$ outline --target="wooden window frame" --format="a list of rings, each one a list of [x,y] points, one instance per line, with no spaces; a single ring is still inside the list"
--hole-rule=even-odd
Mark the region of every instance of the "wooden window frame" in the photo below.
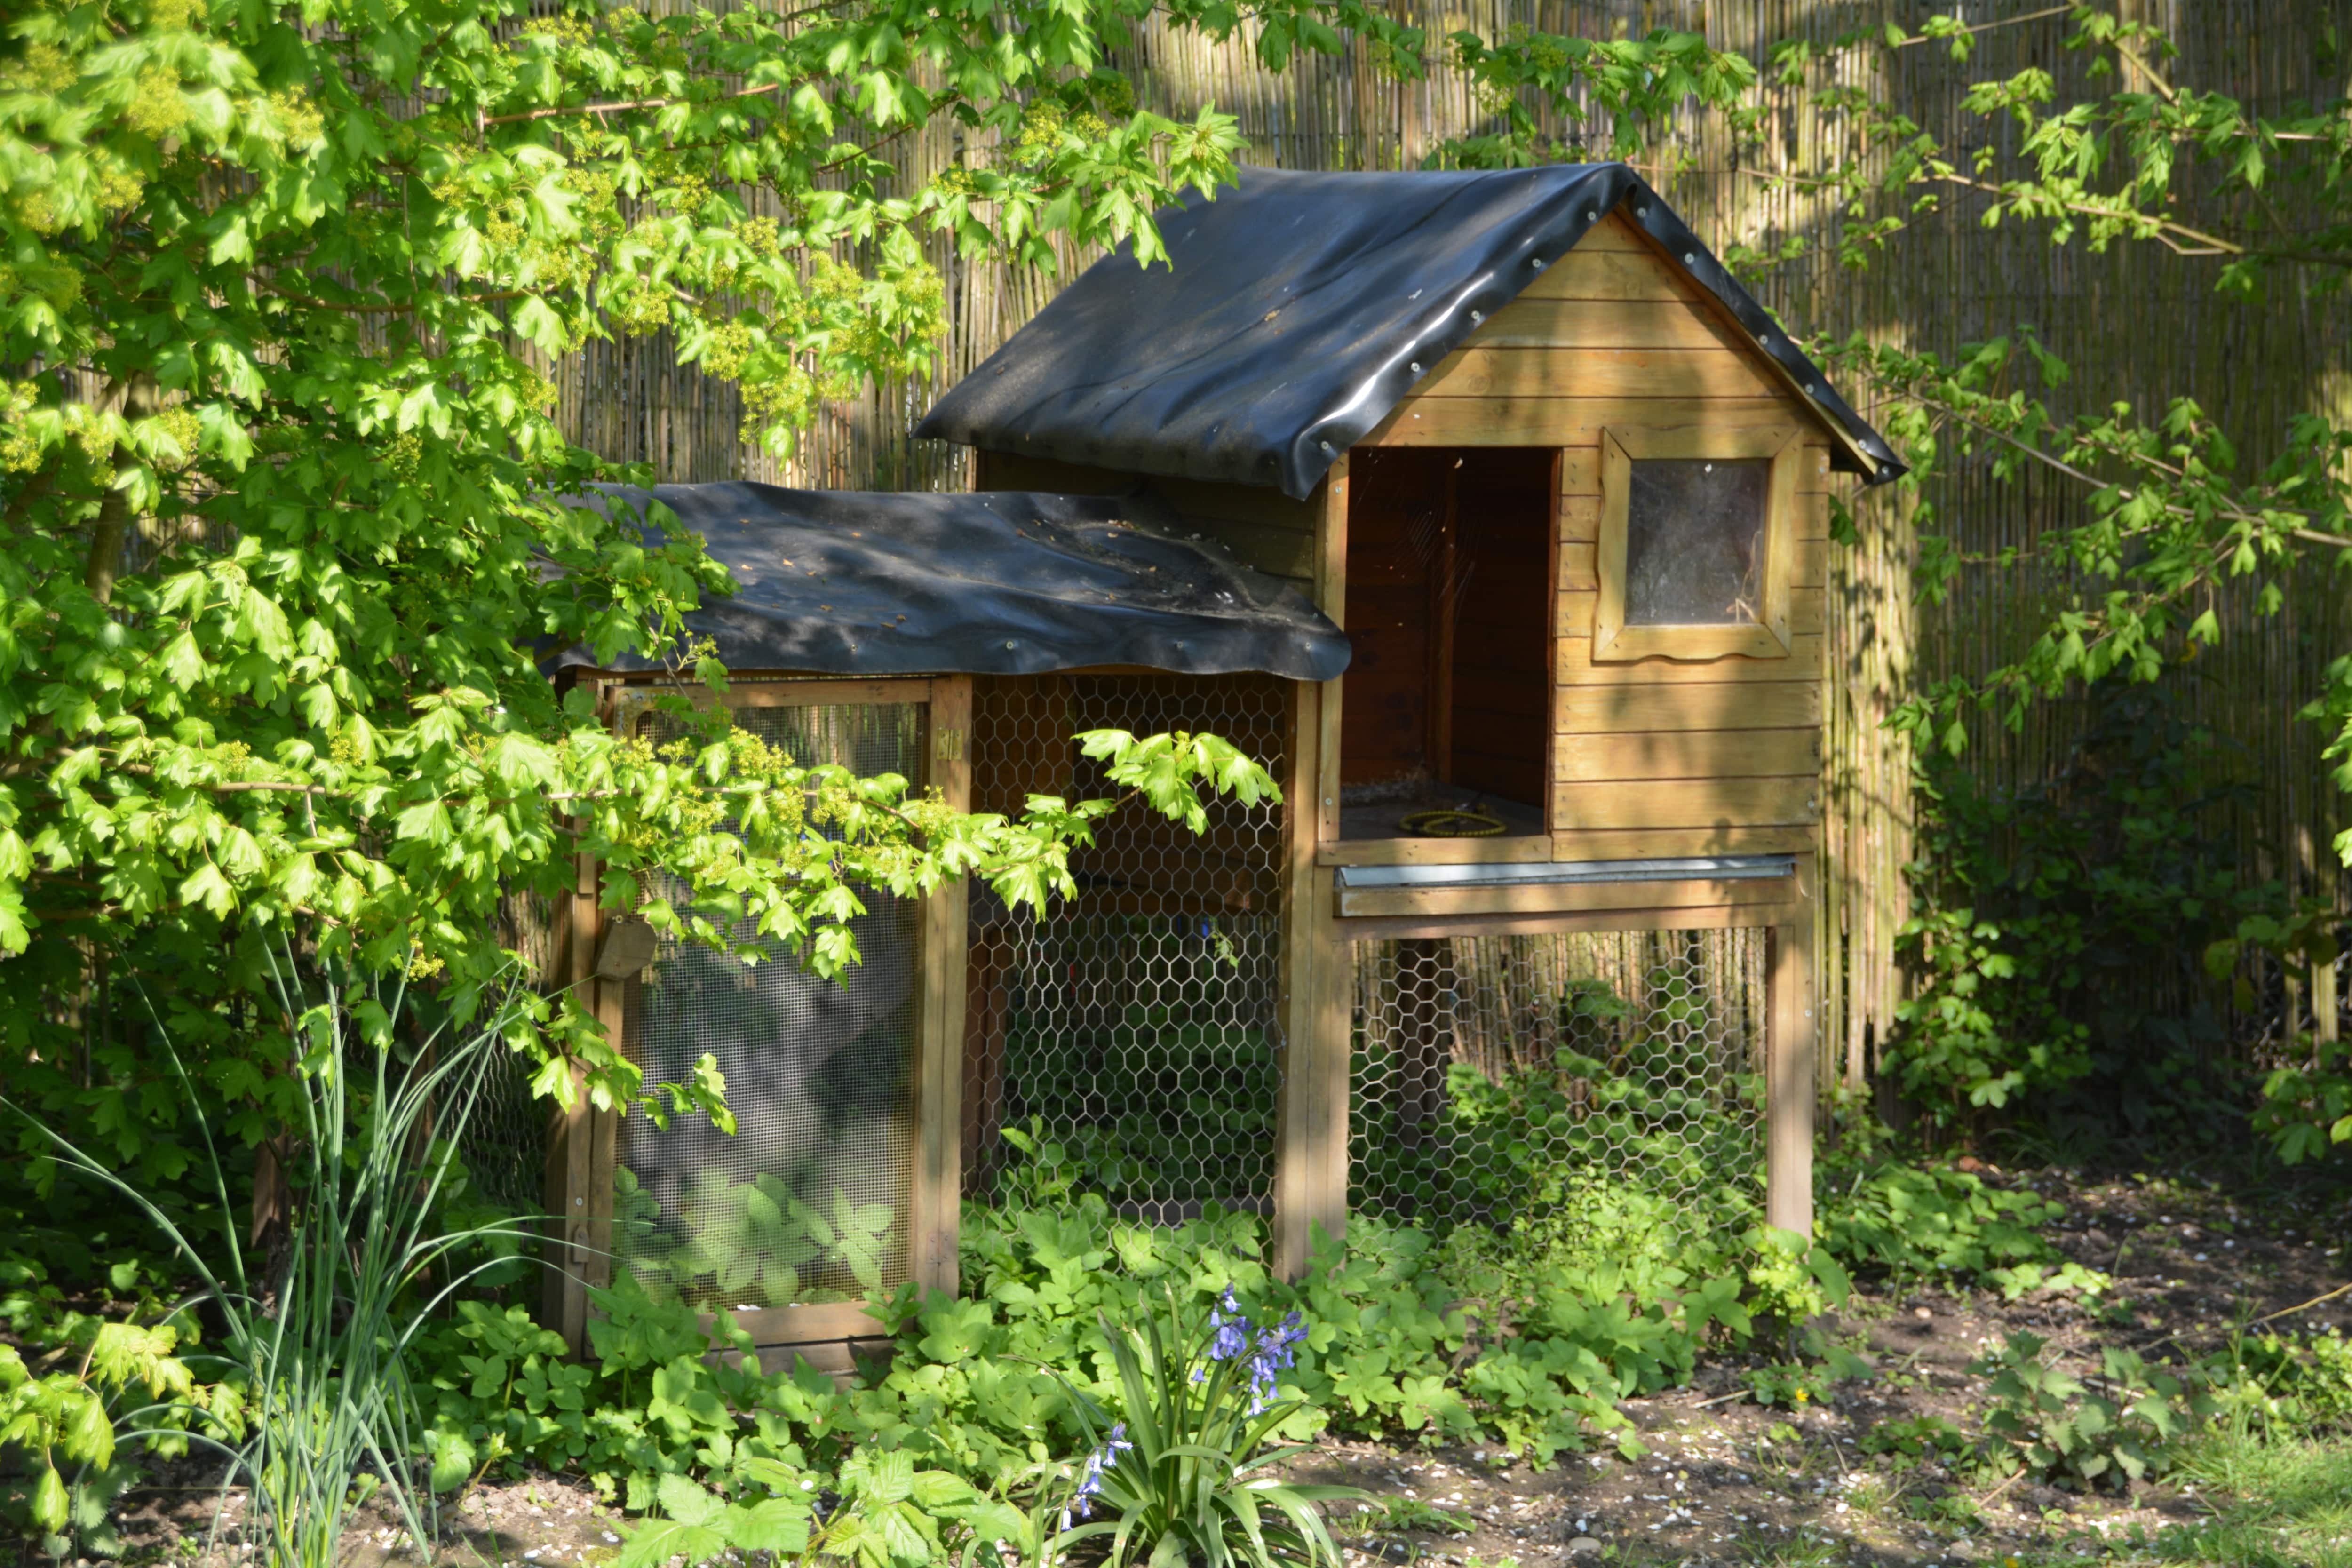
[[[1791,654],[1790,603],[1796,540],[1798,467],[1803,454],[1803,431],[1790,426],[1746,429],[1653,429],[1612,426],[1601,431],[1601,506],[1597,562],[1599,582],[1591,655],[1595,661],[1628,661],[1654,657],[1691,660],[1732,657],[1786,658]],[[1759,621],[1746,625],[1626,625],[1624,606],[1632,463],[1638,460],[1753,460],[1769,459]]]
[[[960,1115],[966,895],[961,879],[925,899],[918,944],[917,1036],[910,1072],[912,1132],[905,1258],[909,1277],[924,1289],[953,1293],[957,1287],[961,1173]],[[584,1215],[577,1226],[558,1232],[546,1310],[547,1321],[578,1350],[585,1344],[586,1289],[611,1281],[613,1171],[617,1162],[619,1114],[593,1110],[583,1094],[571,1112],[558,1112],[551,1166],[551,1203],[558,1215]],[[929,780],[953,810],[969,810],[971,683],[970,676],[859,679],[778,677],[738,672],[723,699],[703,686],[684,689],[698,707],[757,708],[913,703],[925,706]],[[575,984],[583,984],[601,1023],[618,1049],[634,1056],[635,1019],[625,1003],[625,983],[595,978],[593,957],[611,921],[599,906],[597,868],[583,857],[578,891],[562,912]],[[882,1327],[856,1302],[793,1304],[732,1313],[757,1346],[815,1346],[882,1336]],[[599,679],[600,709],[616,734],[629,734],[657,696],[681,689],[656,676]]]

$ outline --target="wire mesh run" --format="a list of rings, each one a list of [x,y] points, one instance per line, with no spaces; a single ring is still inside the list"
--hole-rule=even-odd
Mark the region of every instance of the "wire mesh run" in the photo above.
[[[1349,1209],[1439,1232],[1469,1223],[1491,1227],[1608,1214],[1613,1225],[1683,1232],[1744,1228],[1762,1199],[1766,931],[1735,930],[1434,938],[1354,942]]]
[[[739,1128],[731,1137],[700,1118],[678,1118],[665,1131],[635,1112],[622,1122],[614,1198],[615,1252],[649,1291],[708,1307],[750,1310],[856,1299],[908,1278],[906,1238],[912,1164],[911,1066],[919,1037],[920,903],[869,889],[859,894],[867,912],[849,921],[862,960],[838,981],[817,979],[788,956],[752,966],[665,938],[626,1001],[632,1052],[649,1083],[687,1080],[704,1052],[715,1055]],[[919,702],[743,708],[735,721],[803,765],[838,763],[861,773],[923,777],[928,713]]]
[[[1098,1194],[1114,1215],[1169,1224],[1197,1216],[1213,1204],[1230,1211],[1268,1211],[1282,1056],[1277,1007],[1285,808],[1213,804],[1203,836],[1129,802],[1071,860],[1078,894],[1041,914],[1012,910],[982,888],[971,894],[961,1137],[965,1195],[991,1203],[1066,1203],[1068,1194]],[[983,679],[975,686],[971,742],[974,809],[1015,814],[1032,794],[1094,799],[1118,795],[1070,737],[1112,727],[1140,735],[1181,730],[1219,735],[1279,773],[1289,740],[1288,688],[1273,677],[1117,674]]]

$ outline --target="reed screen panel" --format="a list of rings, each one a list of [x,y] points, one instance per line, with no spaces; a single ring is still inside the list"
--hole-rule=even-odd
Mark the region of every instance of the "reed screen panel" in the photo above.
[[[1762,1217],[1766,931],[1738,929],[1435,938],[1353,942],[1349,1211],[1442,1232],[1461,1225],[1548,1226],[1570,1242],[1577,1233],[1739,1231]]]
[[[860,891],[867,912],[850,922],[863,961],[838,981],[816,979],[787,953],[755,967],[665,938],[629,1000],[630,1044],[648,1083],[687,1080],[704,1052],[716,1057],[739,1130],[729,1137],[700,1118],[677,1117],[665,1131],[634,1111],[621,1125],[614,1196],[615,1248],[623,1264],[651,1289],[708,1308],[754,1309],[852,1300],[908,1279],[908,1211],[912,1166],[911,1071],[919,1022],[921,904],[877,891]],[[920,703],[742,708],[735,721],[803,764],[838,763],[865,776],[887,772],[923,780],[927,709]]]
[[[1286,808],[1213,803],[1202,836],[1129,800],[1070,861],[1077,894],[1041,913],[1011,910],[982,889],[972,892],[961,1125],[965,1196],[994,1204],[1032,1204],[1110,1221],[1181,1222],[1209,1211],[1267,1213],[1283,1057],[1277,1006]],[[1271,676],[1067,675],[978,680],[971,736],[975,810],[1017,813],[1033,794],[1079,799],[1120,796],[1072,737],[1097,729],[1215,733],[1279,774],[1289,739],[1289,691]]]

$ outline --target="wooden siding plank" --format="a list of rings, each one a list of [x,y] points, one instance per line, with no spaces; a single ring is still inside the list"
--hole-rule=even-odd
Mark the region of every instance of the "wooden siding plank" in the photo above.
[[[1563,736],[1681,731],[1711,731],[1748,729],[1807,728],[1819,726],[1822,709],[1822,684],[1814,679],[1608,685],[1568,684],[1555,693],[1555,726]]]
[[[1766,375],[1739,353],[1721,349],[1631,349],[1482,347],[1462,349],[1445,356],[1414,389],[1416,398],[1563,396],[1630,398],[1745,398],[1774,395],[1777,390]]]
[[[1797,488],[1801,499],[1800,536],[1826,537],[1828,491],[1832,481],[1825,447],[1809,445],[1797,470]],[[1601,469],[1596,440],[1593,448],[1570,447],[1563,450],[1561,495],[1568,500],[1597,500],[1601,494]],[[1626,404],[1628,411],[1638,411],[1633,403]]]
[[[1738,349],[1745,341],[1725,330],[1709,311],[1680,300],[1609,300],[1537,299],[1523,296],[1497,312],[1464,340],[1463,348],[1553,347],[1570,349]]]
[[[1545,300],[1664,300],[1699,301],[1702,290],[1678,269],[1642,248],[1608,249],[1580,245],[1557,263],[1537,275],[1517,298]]]
[[[1794,776],[1816,779],[1820,770],[1820,741],[1818,729],[1688,730],[1556,736],[1555,782],[1689,780],[1722,777]]]
[[[1651,781],[1639,789],[1628,789],[1621,783],[1561,783],[1553,787],[1552,824],[1559,830],[1807,825],[1818,819],[1819,779],[1811,777],[1721,777],[1706,779]]]
[[[1788,426],[1799,411],[1792,400],[1780,397],[1714,399],[1672,398],[1516,397],[1512,398],[1412,398],[1403,403],[1357,444],[1366,446],[1498,446],[1597,447],[1601,429],[1610,426],[1637,426],[1664,429],[1753,428]]]

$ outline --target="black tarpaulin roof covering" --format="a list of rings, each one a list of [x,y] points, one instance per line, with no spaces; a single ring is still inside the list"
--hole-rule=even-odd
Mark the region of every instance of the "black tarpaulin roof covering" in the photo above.
[[[1851,443],[1836,452],[1836,466],[1881,483],[1904,472],[1890,449],[1645,183],[1622,163],[1503,171],[1332,174],[1248,169],[1212,203],[1194,196],[1158,216],[1171,265],[1139,269],[1127,246],[1093,266],[933,408],[916,436],[1119,469],[1278,487],[1303,500],[1336,458],[1381,422],[1427,371],[1620,205],[1785,370]]]
[[[1294,589],[1238,563],[1217,543],[1189,534],[1169,503],[1146,490],[1124,497],[816,491],[732,482],[604,490],[586,504],[618,495],[641,510],[649,499],[664,503],[735,578],[734,596],[708,602],[687,618],[690,632],[710,637],[730,669],[876,675],[933,673],[1024,674],[1092,666],[1128,665],[1198,674],[1258,669],[1301,680],[1327,680],[1344,670],[1350,650],[1343,634]],[[594,664],[586,648],[559,655],[557,666]],[[605,668],[648,669],[642,659]]]

